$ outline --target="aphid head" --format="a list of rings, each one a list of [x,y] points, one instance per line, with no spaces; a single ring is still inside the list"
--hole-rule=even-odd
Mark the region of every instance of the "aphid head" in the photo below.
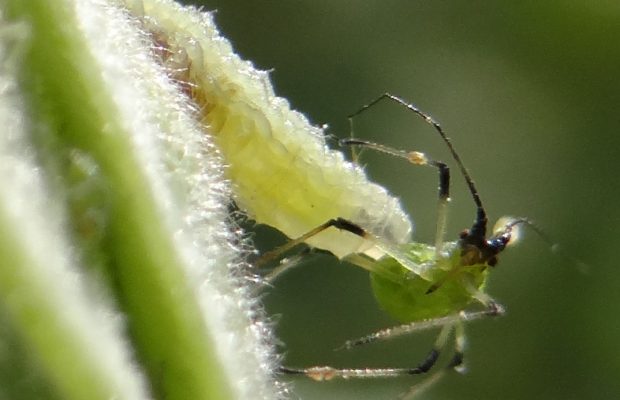
[[[462,261],[464,265],[486,264],[490,266],[495,266],[498,261],[497,257],[506,247],[514,244],[520,239],[521,235],[520,225],[527,224],[533,226],[532,222],[524,218],[502,217],[496,223],[493,229],[493,235],[488,239],[484,236],[486,229],[486,219],[483,221],[476,220],[472,229],[463,231],[460,235],[460,243],[462,254]]]
[[[532,223],[527,221],[523,218],[518,218],[507,216],[503,216],[497,220],[493,228],[493,237],[506,236],[507,234],[508,241],[505,246],[512,246],[516,244],[521,239],[523,232],[522,225],[526,223]]]

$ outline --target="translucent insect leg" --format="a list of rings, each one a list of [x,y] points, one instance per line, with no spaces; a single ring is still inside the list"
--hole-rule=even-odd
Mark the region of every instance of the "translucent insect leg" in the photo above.
[[[423,374],[427,372],[435,365],[440,353],[446,345],[449,336],[454,326],[452,325],[445,325],[441,330],[434,344],[433,348],[422,362],[414,368],[375,368],[345,369],[335,368],[328,366],[319,366],[296,369],[298,368],[280,367],[279,372],[284,374],[299,375],[304,375],[316,381],[322,381],[331,380],[336,378],[347,379],[389,378],[394,377]]]
[[[455,149],[450,139],[448,138],[440,124],[429,115],[422,111],[414,105],[397,96],[387,93],[385,93],[374,100],[360,108],[359,110],[349,116],[350,120],[369,109],[379,102],[385,99],[396,103],[413,112],[434,128],[448,148],[453,158],[456,162],[467,184],[477,209],[476,217],[471,229],[468,234],[472,242],[482,241],[486,235],[487,216],[474,182]]]
[[[424,330],[441,327],[441,330],[432,349],[422,363],[412,368],[379,368],[345,369],[335,368],[328,366],[317,366],[306,368],[298,368],[280,367],[279,372],[284,374],[299,375],[304,375],[314,380],[320,381],[331,380],[337,378],[347,379],[356,378],[384,378],[422,374],[427,373],[435,364],[445,346],[450,333],[455,329],[455,353],[445,369],[438,371],[419,384],[415,386],[404,395],[409,398],[435,383],[444,375],[447,370],[453,369],[460,373],[464,371],[463,359],[465,345],[464,322],[502,314],[503,308],[492,301],[487,309],[479,311],[463,311],[449,316],[411,323],[379,331],[356,340],[348,341],[341,347],[347,349],[381,340],[386,340],[402,335]]]
[[[406,268],[420,276],[424,276],[427,267],[415,263],[411,260],[401,251],[397,247],[382,241],[358,225],[343,218],[336,218],[328,221],[311,230],[298,238],[291,240],[285,244],[271,251],[267,252],[257,259],[254,264],[258,269],[268,263],[280,258],[288,251],[300,244],[304,243],[305,241],[331,227],[347,231],[374,243],[380,249],[394,258]],[[354,263],[366,269],[366,263],[358,264]]]
[[[307,258],[310,253],[310,249],[305,249],[299,253],[294,255],[290,257],[283,258],[278,265],[274,268],[269,273],[262,277],[263,282],[267,284],[271,284],[278,278],[285,273],[296,267],[302,263],[305,258]]]
[[[279,247],[262,255],[259,259],[255,261],[254,265],[260,268],[266,264],[282,257],[284,253],[301,244],[312,237],[331,227],[347,231],[364,238],[369,238],[369,234],[364,229],[353,223],[342,218],[334,218],[336,219],[331,219],[322,224],[299,237],[290,241]]]
[[[355,115],[351,116],[348,116],[349,124],[350,128],[349,139],[351,140],[355,140],[354,131],[354,127],[353,129],[354,123],[354,117]],[[359,154],[356,150],[356,149],[355,145],[350,147],[351,151],[351,157],[352,161],[356,164],[359,164]]]
[[[324,381],[338,378],[347,379],[390,378],[394,377],[424,374],[430,371],[435,364],[444,348],[451,332],[455,329],[455,341],[454,354],[450,362],[443,368],[431,374],[425,379],[414,386],[400,397],[409,400],[423,392],[436,383],[448,372],[452,370],[463,373],[464,369],[463,360],[466,340],[462,320],[451,324],[443,326],[434,344],[433,348],[424,360],[418,366],[411,368],[375,368],[353,369],[340,369],[327,366],[319,366],[301,369],[284,367],[279,368],[279,373],[294,375],[303,375],[318,381]]]
[[[464,277],[462,277],[461,280],[462,285],[466,288],[472,297],[485,307],[484,314],[488,316],[499,316],[505,313],[504,307],[500,304],[494,299],[486,293],[477,288],[472,282]],[[466,315],[469,314],[465,311],[461,311],[460,315],[461,314],[465,313],[461,319],[464,321],[472,320]]]
[[[460,322],[455,325],[455,342],[454,355],[447,367],[452,369],[459,373],[463,373],[466,371],[466,367],[464,363],[464,355],[466,347],[466,339],[463,322]]]
[[[381,330],[357,339],[347,341],[342,347],[348,349],[358,346],[364,345],[378,341],[388,340],[400,336],[439,327],[451,326],[460,322],[468,322],[492,316],[502,315],[504,311],[503,307],[491,299],[487,296],[484,300],[488,302],[485,309],[474,311],[463,310],[459,312],[442,317],[435,318],[413,322]],[[477,299],[480,301],[484,299]]]
[[[437,219],[437,226],[435,240],[436,258],[440,257],[445,237],[447,218],[447,205],[449,201],[450,175],[449,167],[445,163],[431,159],[422,152],[414,151],[405,151],[396,149],[383,145],[359,139],[352,138],[339,140],[339,144],[343,146],[359,147],[371,149],[377,151],[397,157],[403,158],[415,165],[436,167],[439,173],[439,185]]]
[[[450,140],[445,133],[441,125],[430,116],[422,111],[414,105],[397,96],[388,93],[384,93],[376,99],[365,105],[347,118],[351,119],[367,110],[384,99],[392,101],[406,108],[422,118],[425,122],[431,125],[438,133],[448,148],[455,161],[456,161],[467,183],[476,204],[479,208],[483,208],[477,191],[468,171],[465,167],[460,157],[456,151]]]
[[[450,362],[444,368],[437,370],[428,376],[422,381],[414,385],[406,392],[398,396],[402,400],[410,400],[420,395],[434,385],[447,373],[454,371],[461,373],[465,372],[465,367],[463,362],[466,340],[463,324],[461,321],[455,325],[455,337],[454,354]]]

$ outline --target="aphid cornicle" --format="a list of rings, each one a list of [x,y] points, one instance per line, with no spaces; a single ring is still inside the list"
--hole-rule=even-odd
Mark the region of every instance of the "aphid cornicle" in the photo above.
[[[463,352],[464,342],[463,323],[474,319],[502,314],[504,308],[483,291],[489,271],[497,264],[498,256],[515,236],[519,225],[530,225],[538,233],[542,234],[528,219],[504,217],[491,235],[487,234],[487,215],[474,183],[451,142],[437,122],[413,105],[396,96],[386,93],[349,116],[350,120],[382,100],[387,99],[407,108],[432,126],[447,146],[467,184],[476,207],[475,219],[471,227],[460,234],[458,241],[444,242],[446,219],[446,206],[449,199],[450,169],[445,163],[431,159],[421,152],[398,150],[382,145],[354,138],[340,140],[341,145],[368,148],[402,158],[416,165],[431,166],[439,171],[439,192],[437,232],[434,245],[413,242],[405,245],[392,245],[374,236],[358,225],[342,218],[332,219],[294,240],[264,255],[259,261],[260,265],[277,258],[295,246],[329,229],[345,230],[372,242],[384,255],[377,260],[366,254],[349,254],[344,260],[369,271],[373,292],[380,306],[393,317],[405,324],[396,327],[385,329],[359,339],[346,342],[344,347],[348,348],[421,330],[433,328],[441,328],[435,344],[425,360],[409,368],[355,369],[341,369],[325,366],[305,368],[282,367],[281,372],[287,374],[302,374],[316,380],[327,380],[335,378],[363,378],[388,377],[426,373],[433,367],[450,334],[455,331],[454,355],[446,367],[458,370],[463,369]],[[435,381],[444,373],[445,369],[438,371],[421,384],[414,387],[410,394]]]

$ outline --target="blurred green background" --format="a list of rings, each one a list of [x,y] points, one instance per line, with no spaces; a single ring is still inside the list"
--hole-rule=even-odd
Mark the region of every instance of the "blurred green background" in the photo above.
[[[620,394],[620,273],[615,253],[620,246],[618,156],[620,148],[620,4],[616,1],[530,1],[506,2],[456,1],[281,1],[211,0],[201,3],[209,10],[217,9],[216,23],[241,55],[262,69],[274,69],[272,77],[277,92],[317,124],[329,123],[331,135],[348,135],[347,115],[386,90],[406,98],[441,121],[471,172],[492,220],[506,214],[531,217],[562,245],[565,252],[590,264],[589,274],[584,274],[560,256],[553,256],[535,234],[528,234],[520,245],[504,253],[487,290],[509,309],[505,317],[473,323],[468,326],[467,375],[451,374],[423,397],[429,399],[616,399]],[[269,313],[275,316],[287,366],[326,364],[348,367],[415,366],[431,347],[433,335],[417,335],[350,351],[332,351],[345,341],[396,323],[375,306],[366,272],[320,255],[310,263],[286,276],[264,297]],[[437,178],[433,170],[409,167],[401,161],[366,153],[363,159],[372,177],[400,196],[416,223],[415,240],[430,242],[434,233]],[[452,161],[433,130],[394,104],[384,104],[357,121],[356,135],[400,148],[422,150],[437,159]],[[419,378],[391,380],[317,383],[295,378],[293,399],[392,399]],[[453,238],[473,220],[475,208],[455,167],[448,236]],[[278,236],[258,227],[255,239],[265,247],[274,246],[264,238]]]

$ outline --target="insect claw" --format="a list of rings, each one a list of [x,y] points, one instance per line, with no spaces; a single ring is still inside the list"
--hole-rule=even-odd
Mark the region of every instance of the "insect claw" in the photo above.
[[[505,314],[505,308],[500,304],[495,302],[491,302],[488,307],[486,314],[490,316],[500,316]]]

